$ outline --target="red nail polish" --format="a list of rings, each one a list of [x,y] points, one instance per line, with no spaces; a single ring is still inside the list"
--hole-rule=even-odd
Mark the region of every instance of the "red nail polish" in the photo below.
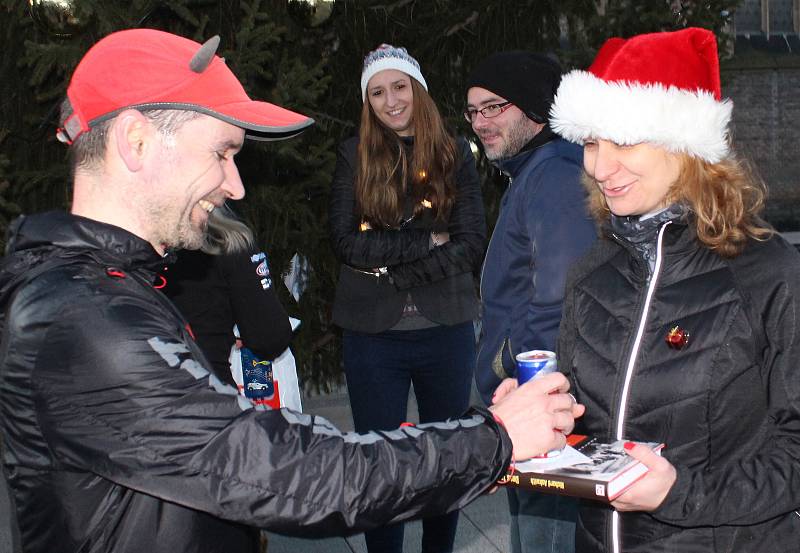
[[[636,444],[632,442],[628,441],[626,442],[625,442],[623,446],[626,451],[628,451],[632,450],[635,446]]]

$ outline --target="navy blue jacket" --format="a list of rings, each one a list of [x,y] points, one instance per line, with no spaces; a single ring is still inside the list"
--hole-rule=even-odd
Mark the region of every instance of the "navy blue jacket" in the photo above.
[[[582,164],[582,148],[556,137],[540,147],[524,151],[496,165],[511,179],[501,202],[499,216],[487,251],[481,277],[481,294],[483,305],[482,330],[476,369],[476,385],[484,401],[490,405],[492,394],[503,378],[516,375],[515,355],[521,352],[536,349],[554,350],[560,321],[565,279],[569,266],[586,251],[596,238],[595,225],[586,211],[586,194],[581,184]]]

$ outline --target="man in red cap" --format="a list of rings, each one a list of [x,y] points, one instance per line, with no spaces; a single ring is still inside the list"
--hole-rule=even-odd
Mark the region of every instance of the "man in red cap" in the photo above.
[[[244,190],[233,159],[246,137],[269,140],[294,136],[312,123],[307,117],[270,104],[251,100],[216,51],[215,39],[203,45],[155,30],[128,30],[105,37],[86,54],[71,78],[58,137],[72,147],[74,179],[72,213],[49,213],[20,218],[12,225],[8,253],[0,268],[0,304],[3,314],[1,359],[3,462],[13,496],[23,549],[27,552],[256,552],[258,527],[310,537],[359,531],[417,516],[427,516],[462,507],[506,473],[513,456],[528,457],[560,446],[581,410],[568,395],[566,379],[559,375],[517,389],[489,410],[475,408],[457,420],[366,435],[342,434],[323,419],[285,410],[267,411],[253,405],[211,374],[182,317],[154,285],[169,249],[201,245],[208,215],[228,199],[242,198]]]

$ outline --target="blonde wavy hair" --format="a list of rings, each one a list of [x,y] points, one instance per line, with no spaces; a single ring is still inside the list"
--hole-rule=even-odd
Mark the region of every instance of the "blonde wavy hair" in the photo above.
[[[204,252],[211,255],[227,255],[251,251],[255,246],[255,239],[252,231],[238,216],[227,203],[212,211],[208,218],[206,238],[200,249]]]
[[[724,257],[734,257],[741,253],[749,237],[760,241],[767,239],[776,232],[762,220],[759,215],[763,209],[766,195],[766,187],[747,163],[732,156],[714,164],[685,153],[679,154],[680,172],[667,197],[667,204],[682,203],[690,207],[692,215],[691,221],[702,244]],[[603,195],[594,179],[584,173],[583,182],[589,193],[589,209],[598,224],[608,220],[610,211]]]

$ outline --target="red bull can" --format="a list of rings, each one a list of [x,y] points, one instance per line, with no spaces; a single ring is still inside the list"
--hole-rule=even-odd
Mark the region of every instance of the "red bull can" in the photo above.
[[[545,350],[532,350],[516,354],[517,372],[517,380],[520,385],[535,377],[557,371],[556,353]]]
[[[517,380],[520,385],[530,380],[546,374],[552,373],[557,371],[557,362],[555,353],[547,350],[530,350],[532,351],[522,352],[516,356],[517,368]],[[547,452],[546,454],[534,457],[535,459],[550,458],[560,455],[561,451],[556,449]]]

